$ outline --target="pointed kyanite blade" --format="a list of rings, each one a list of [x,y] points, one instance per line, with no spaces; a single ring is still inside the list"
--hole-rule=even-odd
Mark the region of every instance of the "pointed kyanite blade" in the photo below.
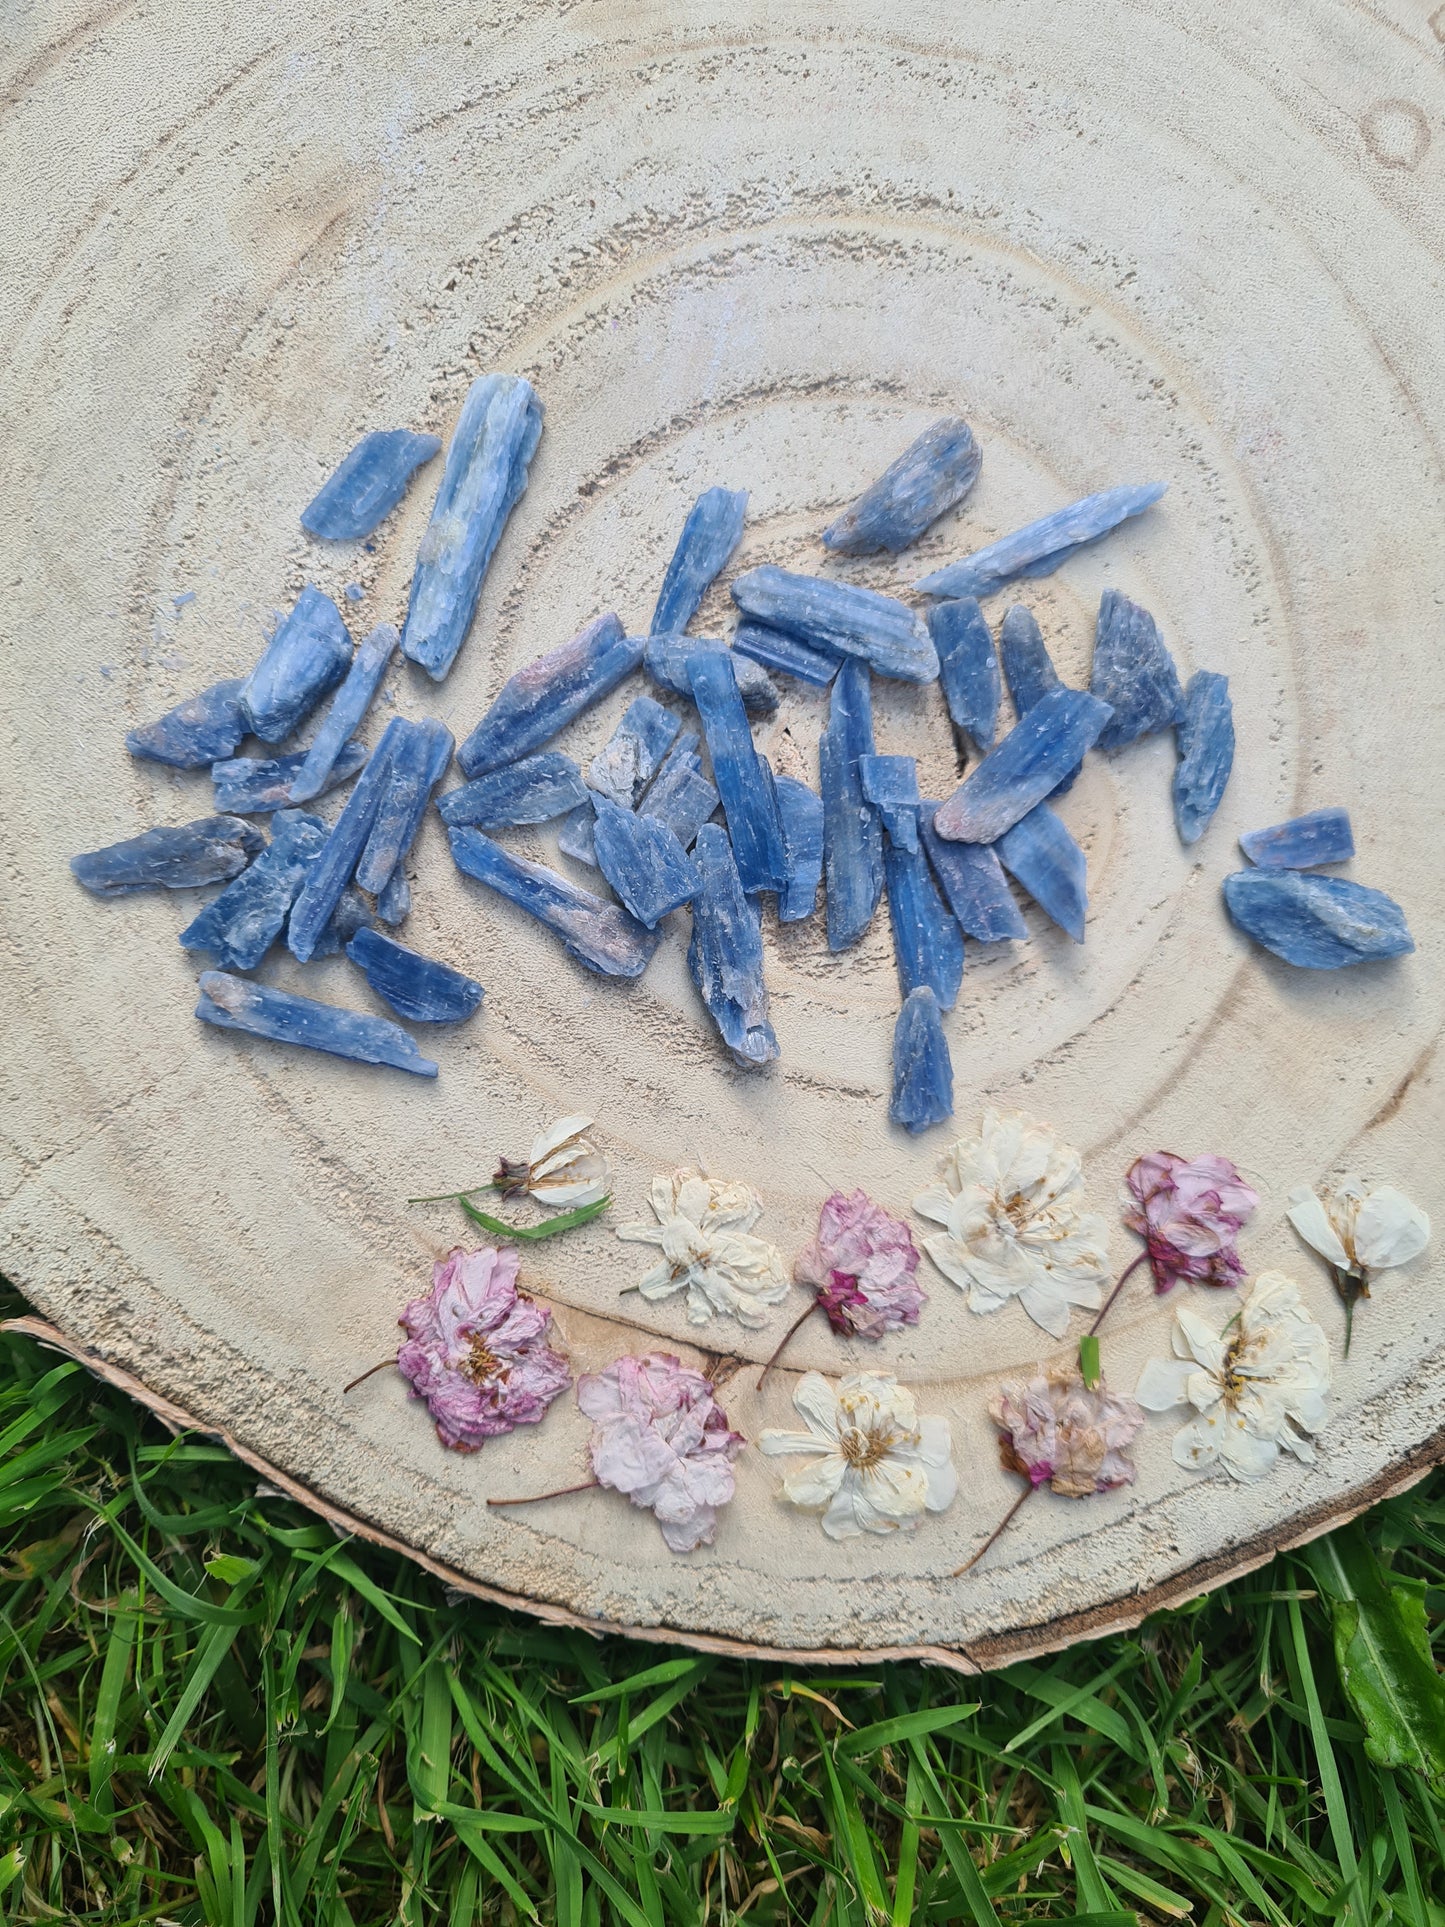
[[[661,941],[661,932],[648,930],[620,906],[608,904],[544,866],[515,857],[480,832],[466,827],[448,831],[454,859],[459,869],[496,891],[560,936],[570,954],[598,974],[633,978],[642,974]]]
[[[1086,860],[1082,851],[1060,819],[1041,803],[997,841],[996,848],[1000,861],[1055,923],[1065,930],[1076,943],[1084,943],[1087,907]]]
[[[509,515],[526,488],[528,468],[542,432],[543,408],[530,384],[520,377],[494,374],[478,378],[469,390],[452,437],[430,522],[420,544],[402,637],[402,652],[439,682],[447,675],[469,630],[488,567]]]
[[[309,584],[304,587],[291,613],[282,620],[264,653],[243,684],[239,697],[251,729],[263,742],[277,743],[293,732],[319,702],[346,674],[354,657],[351,639],[335,602]]]
[[[784,889],[787,879],[787,868],[777,801],[771,783],[771,773],[755,750],[729,652],[699,652],[689,660],[689,672],[695,701],[704,726],[715,781],[722,800],[737,866],[747,894]]]
[[[296,1045],[368,1064],[385,1065],[426,1077],[437,1076],[437,1065],[423,1057],[411,1036],[389,1020],[319,1002],[218,971],[206,971],[199,977],[200,998],[194,1014],[205,1023],[275,1041]]]
[[[690,658],[699,651],[729,653],[745,708],[750,715],[767,717],[775,714],[779,704],[779,691],[764,668],[750,657],[734,655],[725,640],[676,634],[649,638],[645,646],[644,666],[648,675],[661,687],[691,699],[692,689],[687,667]]]
[[[916,759],[907,756],[866,754],[859,758],[858,767],[863,797],[877,808],[890,838],[901,849],[910,852],[918,851],[917,817],[920,805]]]
[[[1000,627],[999,648],[1002,669],[1017,715],[1021,718],[1045,696],[1064,686],[1054,666],[1036,618],[1025,605],[1015,604],[1006,611]]]
[[[416,1022],[435,1023],[460,1022],[474,1014],[485,995],[481,984],[458,970],[417,953],[374,929],[362,929],[347,944],[347,957],[362,970],[370,987],[402,1016]]]
[[[775,782],[788,868],[787,886],[777,901],[779,921],[785,923],[806,919],[815,910],[822,869],[824,808],[820,797],[804,783],[784,775],[777,775]]]
[[[920,848],[909,851],[890,843],[885,852],[885,870],[895,955],[901,987],[905,997],[923,985],[930,988],[945,1011],[954,1007],[964,968],[964,944],[960,929],[935,887],[926,857]]]
[[[617,685],[641,663],[644,641],[625,637],[616,615],[608,613],[593,620],[578,635],[517,671],[503,686],[493,704],[459,749],[457,760],[467,776],[479,776],[516,761],[543,745]]]
[[[638,807],[640,814],[653,818],[669,827],[685,851],[690,850],[702,825],[710,819],[720,802],[717,790],[701,773],[701,760],[697,754],[698,736],[687,731],[676,743]]]
[[[1179,759],[1173,782],[1173,803],[1178,833],[1186,846],[1197,841],[1212,819],[1220,803],[1231,772],[1235,746],[1233,719],[1226,675],[1199,670],[1185,688],[1183,716],[1175,731]]]
[[[1355,847],[1348,813],[1340,807],[1325,807],[1239,837],[1240,849],[1258,868],[1300,870],[1346,861],[1355,855]]]
[[[438,810],[446,825],[471,825],[485,829],[543,822],[564,815],[588,801],[588,792],[575,761],[559,752],[544,751],[475,779],[439,797]]]
[[[405,741],[413,726],[400,717],[391,720],[309,872],[288,921],[287,943],[294,956],[303,963],[320,953],[323,937],[368,841],[389,782],[392,756],[398,744]]]
[[[222,970],[253,970],[281,934],[292,904],[303,883],[310,864],[326,841],[327,829],[321,818],[294,810],[282,810],[273,819],[272,842],[243,873],[234,879],[180,934],[179,941],[185,950],[210,952]]]
[[[249,727],[240,696],[242,678],[221,681],[180,704],[155,721],[127,732],[126,745],[131,755],[182,769],[198,768],[233,754]]]
[[[828,687],[836,675],[840,660],[837,655],[819,650],[796,638],[762,624],[746,621],[739,624],[733,635],[732,645],[735,656],[745,657],[767,669],[776,670],[818,687]]]
[[[235,814],[266,813],[289,806],[291,788],[305,763],[308,752],[299,752],[272,759],[236,758],[215,762],[211,768],[216,809]],[[366,763],[369,753],[364,745],[354,740],[344,745],[332,764],[320,795],[352,779]]]
[[[1255,869],[1234,873],[1223,880],[1226,909],[1237,926],[1285,962],[1304,968],[1333,969],[1406,954],[1415,948],[1400,907],[1386,894],[1342,878],[1284,870]]]
[[[349,451],[300,516],[301,525],[308,533],[326,540],[354,539],[369,535],[401,500],[416,469],[441,450],[440,437],[401,429],[369,432]]]
[[[953,1070],[938,1001],[931,989],[923,985],[909,994],[896,1021],[893,1042],[893,1087],[889,1113],[892,1120],[914,1135],[949,1118],[953,1112]]]
[[[684,631],[695,613],[707,589],[730,558],[742,537],[748,492],[711,487],[698,497],[687,517],[676,548],[667,569],[650,626],[651,636],[670,635]]]
[[[796,637],[824,652],[865,661],[881,676],[919,683],[933,682],[938,676],[938,657],[922,620],[899,599],[847,583],[789,572],[769,564],[740,575],[731,586],[732,597],[748,618]]]
[[[329,788],[335,763],[365,715],[397,643],[399,634],[394,624],[382,623],[373,628],[358,646],[345,680],[332,702],[302,762],[292,786],[290,801],[297,803],[313,799]]]
[[[254,827],[231,815],[213,815],[177,827],[154,827],[139,835],[70,859],[70,869],[78,881],[95,895],[116,896],[150,888],[182,889],[200,887],[237,876],[265,841]]]
[[[607,744],[591,761],[587,774],[587,787],[626,809],[631,809],[661,764],[678,733],[681,723],[677,715],[646,695],[630,702]]]
[[[986,596],[1018,576],[1038,577],[1050,573],[1080,548],[1108,534],[1122,522],[1143,512],[1161,498],[1168,484],[1124,485],[1082,498],[1064,509],[1034,522],[963,559],[925,576],[913,585],[919,592],[937,596]]]
[[[970,597],[940,603],[928,612],[926,623],[938,655],[942,687],[952,723],[983,752],[992,747],[996,733],[1001,700],[1000,667],[991,632],[976,599]]]
[[[454,745],[452,734],[441,722],[430,719],[408,725],[406,737],[394,741],[388,782],[355,874],[359,887],[373,894],[381,892],[408,854],[424,816],[430,795],[450,764]]]
[[[933,827],[942,838],[991,844],[1054,791],[1094,743],[1112,713],[1108,706],[1086,692],[1060,689],[1043,698],[983,760],[936,813]]]
[[[882,829],[877,813],[863,796],[858,766],[862,756],[874,753],[870,673],[865,663],[855,657],[842,664],[831,693],[830,719],[820,738],[820,787],[824,810],[824,855],[829,950],[838,953],[859,941],[869,926],[883,889]]]
[[[725,829],[708,823],[699,832],[695,854],[701,889],[693,908],[693,930],[688,952],[689,971],[732,1057],[744,1068],[756,1068],[779,1057],[779,1046],[768,1017],[768,999],[763,976],[763,952],[759,914],[755,903],[746,895]]]
[[[402,866],[398,866],[382,891],[375,897],[376,919],[389,926],[396,926],[403,922],[409,914],[411,906],[411,895],[410,886]]]
[[[1111,706],[1115,713],[1099,737],[1099,748],[1108,752],[1144,736],[1175,726],[1183,716],[1184,696],[1175,664],[1165,645],[1158,624],[1151,614],[1115,589],[1109,589],[1101,596],[1090,685],[1092,693]]]
[[[648,929],[655,929],[665,914],[694,899],[700,887],[698,875],[672,831],[652,817],[641,816],[598,795],[594,836],[597,865],[624,907]]]
[[[982,844],[949,842],[939,838],[932,827],[938,803],[925,800],[920,807],[919,831],[939,884],[963,933],[985,943],[1026,938],[1027,927],[993,848]]]
[[[981,452],[969,426],[961,419],[944,417],[927,428],[851,506],[823,531],[823,545],[837,553],[864,554],[885,550],[896,553],[913,543],[937,518],[962,500],[975,481],[981,464]]]

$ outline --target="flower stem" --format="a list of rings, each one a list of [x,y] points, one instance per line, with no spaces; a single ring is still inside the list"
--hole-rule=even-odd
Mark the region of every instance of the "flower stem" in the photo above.
[[[984,1544],[962,1565],[953,1572],[952,1577],[962,1576],[970,1571],[998,1541],[1026,1502],[1037,1488],[1031,1483],[1024,1487]]]
[[[531,1504],[574,1494],[600,1487],[600,1481],[594,1477],[580,1483],[539,1494],[514,1497],[487,1498],[486,1503],[489,1507],[504,1507]]]
[[[1132,1274],[1147,1260],[1149,1255],[1147,1249],[1138,1254],[1134,1260],[1127,1266],[1114,1286],[1108,1298],[1089,1328],[1087,1335],[1092,1336],[1098,1332],[1110,1310],[1119,1296],[1125,1284]]]
[[[377,1373],[396,1364],[396,1356],[393,1355],[378,1362],[364,1371],[342,1388],[342,1397],[346,1396],[358,1386]]]
[[[494,1182],[486,1182],[455,1193],[410,1198],[406,1201],[410,1204],[430,1202],[458,1202],[481,1192],[495,1190],[499,1188]]]
[[[760,1391],[774,1366],[791,1339],[817,1307],[819,1301],[815,1297],[787,1330],[764,1367],[755,1390]]]

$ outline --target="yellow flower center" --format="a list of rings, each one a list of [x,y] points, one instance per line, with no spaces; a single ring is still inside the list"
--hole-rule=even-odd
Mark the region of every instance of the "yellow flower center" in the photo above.
[[[870,1470],[885,1458],[896,1441],[896,1435],[891,1429],[887,1434],[851,1429],[840,1434],[839,1447],[842,1456],[849,1465],[858,1470]]]
[[[1004,1203],[1004,1213],[1015,1229],[1022,1229],[1032,1216],[1031,1202],[1024,1193],[1015,1191]]]
[[[489,1350],[481,1336],[474,1336],[470,1343],[467,1361],[462,1370],[477,1384],[482,1384],[487,1378],[505,1376],[505,1369],[495,1354]]]

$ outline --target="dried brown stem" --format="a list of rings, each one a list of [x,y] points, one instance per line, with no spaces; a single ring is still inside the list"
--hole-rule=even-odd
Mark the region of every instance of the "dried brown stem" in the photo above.
[[[396,1356],[393,1355],[378,1362],[364,1371],[342,1388],[342,1397],[346,1396],[358,1386],[374,1375],[396,1364]]]
[[[817,1307],[818,1301],[815,1297],[787,1330],[764,1367],[759,1379],[756,1390],[760,1392],[775,1364],[790,1341],[806,1320]]]
[[[580,1483],[539,1494],[511,1497],[488,1498],[485,1503],[490,1507],[504,1507],[531,1504],[574,1494],[600,1487],[600,1481],[594,1477]]]

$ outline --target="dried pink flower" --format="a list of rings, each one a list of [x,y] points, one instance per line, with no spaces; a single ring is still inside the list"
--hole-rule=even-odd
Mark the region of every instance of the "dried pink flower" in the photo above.
[[[1028,1379],[1003,1382],[988,1410],[1000,1429],[1001,1458],[1006,1468],[1026,1475],[1034,1488],[1048,1482],[1055,1493],[1077,1499],[1134,1482],[1136,1471],[1125,1450],[1144,1424],[1144,1413],[1132,1399],[1111,1394],[1102,1380],[1090,1391],[1075,1366],[1053,1366]]]
[[[577,1405],[596,1427],[590,1448],[594,1474],[601,1485],[625,1493],[634,1504],[653,1510],[669,1548],[683,1553],[714,1541],[718,1508],[732,1500],[736,1482],[731,1463],[745,1444],[742,1435],[732,1431],[708,1379],[669,1354],[624,1355],[602,1371],[577,1379]]]
[[[822,1206],[816,1238],[794,1261],[794,1282],[814,1288],[832,1327],[842,1334],[874,1339],[917,1320],[926,1296],[915,1280],[920,1261],[908,1224],[889,1215],[860,1189],[851,1194],[833,1193]]]
[[[1234,1245],[1239,1231],[1255,1212],[1259,1198],[1228,1158],[1212,1153],[1190,1160],[1168,1152],[1153,1152],[1139,1158],[1129,1170],[1123,1195],[1126,1224],[1144,1237],[1157,1292],[1165,1293],[1181,1280],[1212,1286],[1235,1286],[1243,1279],[1246,1269]]]
[[[566,1359],[546,1343],[552,1315],[517,1289],[518,1253],[483,1246],[475,1251],[454,1250],[434,1267],[431,1293],[408,1303],[399,1320],[408,1335],[397,1355],[397,1366],[411,1384],[413,1395],[425,1399],[443,1445],[462,1451],[478,1450],[488,1438],[507,1433],[519,1424],[537,1422],[572,1379]]]

